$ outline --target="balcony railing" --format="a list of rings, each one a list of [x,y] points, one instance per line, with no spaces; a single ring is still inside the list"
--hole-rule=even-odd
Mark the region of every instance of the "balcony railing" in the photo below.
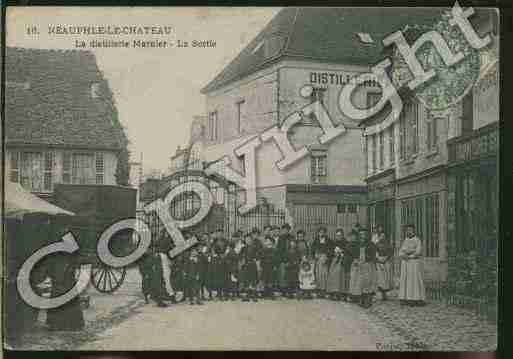
[[[450,140],[448,142],[449,160],[449,164],[455,164],[478,159],[490,156],[496,156],[498,153],[499,144],[498,143],[498,123],[496,122],[487,126],[469,133]]]

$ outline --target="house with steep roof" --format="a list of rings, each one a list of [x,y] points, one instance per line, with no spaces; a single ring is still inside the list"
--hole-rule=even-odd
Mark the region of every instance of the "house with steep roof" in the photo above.
[[[361,73],[368,72],[371,66],[386,56],[381,41],[387,34],[402,28],[407,24],[432,21],[438,9],[425,9],[353,8],[287,8],[281,10],[249,44],[211,81],[201,91],[206,95],[207,115],[203,125],[205,129],[202,144],[205,161],[213,161],[223,155],[229,155],[234,168],[243,172],[244,160],[233,153],[236,147],[272,126],[279,125],[293,113],[316,101],[322,103],[334,125],[346,131],[329,143],[321,144],[318,139],[323,132],[315,116],[306,116],[289,130],[288,137],[295,150],[305,145],[310,152],[307,156],[285,170],[279,170],[275,164],[283,157],[274,141],[263,142],[256,152],[257,194],[277,206],[286,209],[289,221],[298,229],[307,230],[309,237],[319,224],[327,225],[330,231],[340,227],[348,232],[355,223],[367,223],[366,188],[366,158],[364,152],[363,130],[358,122],[344,115],[339,108],[339,95],[343,86]],[[354,95],[355,106],[365,107],[369,98],[381,92],[376,80],[371,80],[358,88]]]
[[[19,183],[25,188],[43,197],[50,197],[56,183],[73,184],[117,185],[116,170],[119,164],[118,157],[127,144],[127,139],[119,120],[112,91],[97,64],[94,54],[89,51],[32,49],[8,47],[6,51],[5,72],[6,76],[5,99],[5,173],[11,181]]]

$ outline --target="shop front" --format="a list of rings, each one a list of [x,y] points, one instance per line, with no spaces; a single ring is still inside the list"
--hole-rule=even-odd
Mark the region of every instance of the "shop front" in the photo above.
[[[393,168],[367,179],[368,185],[368,227],[371,229],[378,225],[383,225],[385,233],[385,237],[389,240],[394,249],[394,253],[399,244],[396,240],[395,221],[395,169]]]

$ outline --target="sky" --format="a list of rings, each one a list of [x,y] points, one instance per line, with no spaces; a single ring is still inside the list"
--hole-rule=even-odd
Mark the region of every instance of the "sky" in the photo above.
[[[50,25],[76,26],[124,25],[137,26],[170,26],[174,29],[172,36],[147,35],[136,38],[143,40],[184,40],[190,43],[194,40],[215,40],[216,48],[163,48],[157,49],[143,48],[84,48],[94,52],[99,66],[113,91],[120,119],[129,137],[132,160],[138,161],[142,152],[144,172],[156,169],[165,170],[169,167],[170,157],[179,145],[183,147],[188,142],[190,124],[194,115],[204,115],[206,111],[204,95],[199,90],[216,76],[264,27],[279,10],[279,8],[251,7],[240,8],[140,7],[91,8],[83,7],[52,8],[48,7],[7,8],[6,23],[6,46],[53,49],[74,49],[76,41],[98,39],[132,41],[136,36],[125,36],[93,35],[85,36],[49,34],[48,29]],[[27,28],[37,27],[38,35],[28,34]]]

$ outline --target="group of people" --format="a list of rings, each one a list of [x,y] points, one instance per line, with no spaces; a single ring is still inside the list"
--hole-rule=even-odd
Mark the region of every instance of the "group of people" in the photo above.
[[[277,292],[284,298],[308,299],[313,297],[355,302],[366,308],[371,306],[376,293],[380,292],[382,300],[387,300],[387,292],[394,288],[393,271],[393,251],[381,225],[376,226],[370,235],[366,229],[357,224],[346,236],[343,229],[336,229],[333,239],[329,236],[326,227],[320,227],[312,240],[307,240],[305,232],[299,229],[294,236],[290,224],[280,226],[266,226],[262,233],[257,227],[246,233],[237,230],[230,238],[226,238],[222,230],[202,234],[195,246],[171,259],[166,254],[174,245],[165,231],[161,232],[153,250],[144,255],[138,263],[142,279],[142,291],[148,303],[149,297],[162,307],[167,307],[166,301],[177,302],[176,292],[182,292],[181,301],[188,300],[190,304],[203,304],[203,300],[237,300],[258,302],[259,298],[274,299]],[[406,237],[399,251],[401,266],[399,298],[404,305],[422,305],[426,302],[421,267],[422,243],[415,233],[414,225],[406,225]],[[186,242],[196,235],[189,233],[185,235]]]

